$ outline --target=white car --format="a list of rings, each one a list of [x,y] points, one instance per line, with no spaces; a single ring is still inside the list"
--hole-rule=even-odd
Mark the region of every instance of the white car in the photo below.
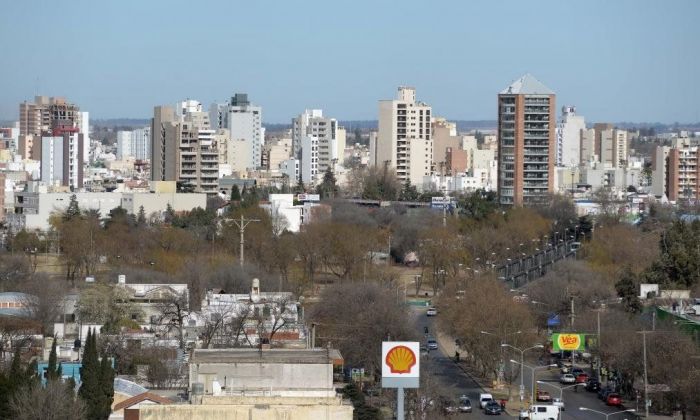
[[[438,349],[438,345],[437,341],[433,338],[429,338],[427,341],[427,346],[428,350],[436,350]]]
[[[572,384],[576,382],[576,377],[572,374],[569,373],[561,375],[560,380],[561,383],[564,384]]]
[[[480,394],[479,395],[479,404],[482,409],[486,406],[487,403],[493,400],[493,396],[489,393],[482,393]]]
[[[429,307],[426,313],[427,316],[436,316],[437,314],[437,309],[434,307]]]
[[[553,398],[552,403],[552,405],[559,407],[561,411],[565,411],[565,406],[564,401],[560,398]]]

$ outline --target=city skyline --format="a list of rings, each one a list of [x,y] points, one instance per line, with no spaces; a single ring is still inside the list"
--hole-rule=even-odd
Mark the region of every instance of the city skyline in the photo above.
[[[236,92],[245,92],[265,110],[265,123],[286,123],[304,109],[320,108],[341,120],[377,120],[378,101],[393,98],[397,85],[415,86],[421,93],[421,99],[433,106],[435,115],[457,120],[495,120],[497,116],[496,93],[525,73],[530,73],[557,92],[559,105],[573,105],[589,121],[689,123],[700,121],[700,110],[694,103],[700,89],[693,76],[699,58],[688,54],[700,37],[700,29],[691,22],[700,10],[698,2],[676,1],[673,6],[651,1],[588,2],[574,5],[551,1],[530,3],[451,2],[429,7],[418,2],[407,2],[398,10],[390,4],[353,2],[352,7],[315,1],[269,5],[210,2],[203,4],[123,1],[118,4],[74,1],[43,5],[39,11],[32,3],[14,2],[5,5],[0,33],[8,65],[0,68],[3,96],[0,100],[0,120],[17,120],[17,103],[38,95],[63,96],[79,104],[95,118],[149,118],[155,106],[192,98],[207,104],[225,100]],[[540,53],[520,46],[527,41],[539,45]],[[44,42],[60,33],[64,42]]]

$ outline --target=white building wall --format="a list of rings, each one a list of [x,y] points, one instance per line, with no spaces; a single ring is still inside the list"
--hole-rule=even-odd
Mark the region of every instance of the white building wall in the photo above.
[[[63,178],[63,165],[64,161],[63,150],[63,144],[64,138],[59,136],[51,137],[42,137],[41,144],[42,149],[41,164],[41,181],[48,185],[61,185]]]
[[[248,148],[248,155],[235,158],[241,161],[241,165],[245,165],[246,168],[256,169],[260,167],[262,148],[262,129],[261,125],[262,117],[262,108],[257,106],[247,105],[249,106],[232,106],[229,108],[228,119],[229,129],[232,141],[243,141],[249,143]]]
[[[302,139],[302,145],[301,152],[302,150],[301,167],[301,177],[304,184],[309,185],[315,185],[318,179],[318,138],[311,136],[304,136]]]
[[[562,109],[562,116],[556,130],[556,146],[555,153],[557,166],[569,167],[573,165],[577,166],[581,160],[581,130],[586,129],[584,116],[575,115],[575,107],[565,105]]]
[[[134,157],[134,152],[132,147],[134,143],[132,131],[117,131],[117,160],[124,160],[129,157]]]
[[[81,160],[85,163],[88,163],[90,160],[90,143],[91,145],[90,137],[90,133],[89,126],[90,128],[89,117],[89,112],[82,111],[84,112],[80,112],[81,116],[80,123],[81,123],[80,130],[84,137],[83,150],[81,151],[83,159]]]
[[[134,157],[138,160],[145,160],[150,159],[151,140],[151,136],[150,127],[146,127],[137,129],[132,132],[132,152]]]

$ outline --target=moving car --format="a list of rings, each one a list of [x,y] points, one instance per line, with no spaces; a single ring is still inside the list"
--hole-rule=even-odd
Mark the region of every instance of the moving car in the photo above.
[[[442,398],[441,403],[442,409],[444,414],[448,415],[452,414],[456,414],[458,412],[458,408],[454,401],[451,400],[446,398]]]
[[[542,391],[538,390],[536,394],[536,401],[541,402],[550,402],[552,399],[550,395],[547,391]]]
[[[574,375],[574,376],[578,376],[578,375],[586,373],[580,368],[575,367],[573,368],[572,368],[570,373]]]
[[[604,400],[602,401],[607,401],[607,396],[612,393],[614,393],[614,390],[609,388],[602,388],[598,391],[598,395],[599,399]]]
[[[484,409],[486,405],[489,401],[493,401],[493,397],[492,394],[488,393],[482,393],[480,394],[479,395],[479,402],[480,408]]]
[[[620,395],[616,393],[609,393],[606,398],[606,404],[610,406],[614,406],[618,407],[622,405],[622,399]]]
[[[600,390],[601,385],[599,381],[598,380],[594,378],[590,378],[586,383],[585,388],[587,391],[592,392],[596,392]]]
[[[467,396],[463,395],[459,398],[459,402],[458,407],[459,412],[467,413],[471,413],[472,412],[472,408],[470,399]]]
[[[438,345],[437,341],[433,338],[429,338],[427,341],[427,346],[428,350],[436,350],[438,349]]]
[[[578,383],[584,384],[588,381],[589,377],[586,373],[581,373],[577,375],[575,375],[575,382]]]
[[[552,401],[552,405],[555,406],[559,407],[561,411],[565,411],[565,406],[564,401],[560,398],[553,398]]]
[[[430,317],[431,316],[436,316],[437,314],[437,309],[435,307],[431,307],[427,309],[426,315]]]
[[[494,400],[490,400],[492,401],[487,402],[484,408],[484,413],[488,415],[500,415],[503,411],[500,404]]]
[[[569,373],[561,375],[560,379],[560,383],[565,384],[574,384],[576,381],[576,377],[572,374]]]

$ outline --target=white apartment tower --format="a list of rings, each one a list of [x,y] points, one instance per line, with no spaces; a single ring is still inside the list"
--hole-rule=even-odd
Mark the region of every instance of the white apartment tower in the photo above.
[[[402,86],[398,88],[397,98],[393,100],[379,100],[379,126],[376,144],[376,162],[377,166],[386,165],[396,169],[398,179],[402,182],[408,180],[418,188],[422,188],[423,182],[423,177],[431,175],[432,153],[433,149],[431,127],[431,107],[423,102],[416,102],[416,93],[414,88]]]
[[[118,160],[124,160],[128,158],[134,156],[133,149],[133,131],[117,131],[117,151],[116,155]]]
[[[307,135],[302,138],[301,151],[301,181],[308,186],[315,184],[319,176],[323,172],[319,172],[319,140],[317,137]]]
[[[556,130],[556,158],[555,162],[558,167],[565,167],[578,166],[581,161],[581,142],[582,130],[586,129],[584,117],[576,114],[576,109],[572,106],[564,106],[562,109],[562,115]]]
[[[302,160],[302,173],[311,169],[304,169],[303,146],[305,137],[310,136],[317,138],[318,142],[318,159],[317,166],[313,172],[322,175],[329,167],[335,171],[334,164],[338,162],[342,155],[342,150],[345,146],[345,132],[343,128],[339,127],[336,119],[323,117],[323,112],[319,109],[307,110],[292,120],[292,143],[294,156],[299,157],[301,154]],[[305,183],[310,182],[314,184],[318,182],[319,178],[315,178],[309,181],[304,180]]]
[[[150,159],[150,143],[151,131],[150,126],[129,131],[117,131],[117,159],[122,160],[132,157],[138,160],[143,160]]]
[[[66,186],[74,190],[78,189],[83,187],[83,155],[84,135],[76,131],[74,132],[64,132],[59,135],[41,137],[41,146],[42,150],[41,159],[41,181],[51,186]]]
[[[248,150],[248,155],[240,155],[236,157],[237,162],[228,162],[234,167],[241,167],[249,169],[257,169],[261,167],[262,155],[262,149],[264,142],[264,130],[262,126],[262,108],[251,104],[246,94],[236,93],[231,99],[229,103],[219,104],[213,104],[210,108],[209,114],[213,129],[228,129],[231,141],[236,142],[245,142],[244,146],[240,144],[235,149]]]

